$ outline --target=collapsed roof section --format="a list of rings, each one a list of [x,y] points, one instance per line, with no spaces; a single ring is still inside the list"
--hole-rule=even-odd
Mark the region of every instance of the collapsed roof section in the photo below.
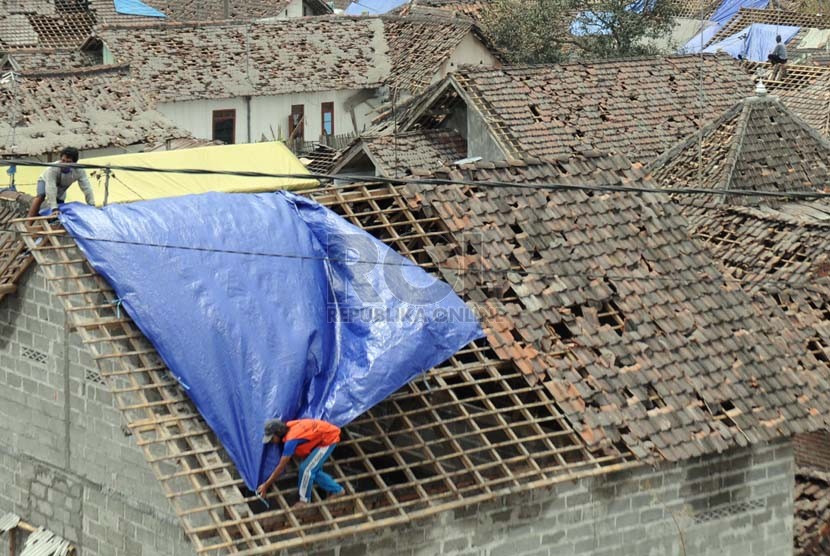
[[[796,470],[795,505],[795,556],[822,556],[830,553],[830,474],[816,469],[802,467]]]
[[[773,316],[761,318],[742,290],[724,281],[707,256],[687,235],[685,221],[655,196],[529,189],[522,186],[547,182],[582,184],[633,183],[641,174],[622,157],[567,158],[472,167],[437,173],[437,177],[483,181],[495,179],[517,184],[515,188],[368,183],[326,187],[308,194],[445,280],[481,312],[487,339],[471,344],[420,380],[414,381],[347,427],[333,462],[334,476],[345,485],[349,495],[329,504],[316,499],[307,510],[290,510],[296,488],[291,476],[280,482],[268,509],[247,490],[217,440],[152,347],[127,316],[116,309],[112,288],[92,270],[72,239],[45,219],[35,220],[35,230],[18,225],[55,294],[64,302],[69,320],[105,375],[128,425],[172,503],[198,553],[213,554],[234,549],[275,550],[358,533],[490,499],[501,494],[629,467],[640,462],[672,461],[823,427],[828,385],[814,374],[808,357],[798,349],[803,339]]]

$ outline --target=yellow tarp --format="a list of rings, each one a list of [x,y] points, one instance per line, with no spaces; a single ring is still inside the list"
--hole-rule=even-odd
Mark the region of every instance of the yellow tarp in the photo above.
[[[212,146],[169,151],[127,154],[92,158],[82,158],[78,163],[95,165],[132,166],[159,169],[198,169],[220,171],[241,171],[301,175],[308,174],[307,170],[291,151],[281,142],[269,142],[249,144]],[[263,192],[281,189],[299,189],[314,186],[317,180],[300,178],[255,178],[235,176],[123,171],[113,170],[110,178],[108,203],[118,203],[215,191],[224,192]],[[36,183],[44,168],[18,166],[16,180],[17,190],[33,195],[36,191]],[[104,180],[102,171],[86,170],[94,189],[96,203],[100,206],[104,199]],[[75,183],[67,192],[67,202],[85,200],[80,189]]]

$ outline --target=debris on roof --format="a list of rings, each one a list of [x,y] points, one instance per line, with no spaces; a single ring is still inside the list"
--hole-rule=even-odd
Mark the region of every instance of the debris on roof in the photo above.
[[[794,497],[795,513],[794,527],[795,531],[795,556],[826,556],[830,551],[830,474],[814,469],[800,466],[796,471],[795,493]]]
[[[492,69],[462,68],[447,79],[451,86],[442,93],[434,89],[395,113],[400,127],[405,130],[443,126],[429,113],[435,106],[444,103],[437,112],[446,120],[446,112],[467,101],[486,123],[493,136],[511,158],[527,156],[546,157],[579,153],[586,150],[622,154],[638,162],[652,159],[745,96],[754,88],[753,80],[737,62],[725,56],[704,55],[652,58],[646,63],[638,59],[572,63],[544,66],[517,66]],[[463,101],[459,98],[455,88],[463,92]],[[385,119],[392,121],[390,112]]]
[[[642,171],[620,156],[590,156],[457,166],[436,172],[435,177],[516,183],[517,188],[433,187],[369,182],[325,187],[308,194],[446,281],[467,301],[479,307],[487,338],[471,344],[418,381],[413,381],[346,428],[333,465],[334,474],[350,494],[326,505],[316,499],[300,516],[289,508],[296,488],[290,476],[279,483],[274,505],[266,509],[243,485],[218,441],[135,325],[109,302],[116,296],[102,278],[92,273],[74,241],[44,219],[24,236],[28,245],[42,227],[49,248],[34,252],[49,281],[69,310],[68,317],[113,388],[118,406],[179,515],[198,553],[213,554],[230,549],[279,550],[424,517],[472,501],[493,500],[498,494],[623,469],[643,462],[673,461],[825,427],[828,386],[802,347],[807,342],[800,332],[784,325],[776,306],[758,307],[739,286],[724,279],[707,254],[686,232],[687,223],[671,205],[652,195],[525,189],[525,183],[630,184],[642,179]]]
[[[686,202],[697,203],[725,203],[755,205],[762,202],[773,207],[784,201],[754,196],[721,197],[716,194],[718,190],[745,190],[779,192],[792,191],[809,192],[824,191],[830,181],[830,142],[798,117],[775,97],[763,92],[737,103],[715,120],[670,149],[647,166],[659,183],[667,187],[692,187],[714,190],[711,197],[698,197]]]
[[[189,137],[189,133],[176,127],[153,108],[141,85],[130,77],[126,66],[97,66],[81,69],[22,72],[14,85],[0,86],[0,104],[7,108],[4,117],[0,119],[0,154],[35,155],[55,152],[66,146],[87,149],[150,143],[170,138]]]
[[[430,84],[462,39],[474,30],[470,22],[431,18],[361,17],[356,18],[331,16],[266,22],[182,24],[145,24],[98,28],[98,34],[118,61],[129,62],[136,78],[147,86],[159,101],[169,101],[208,98],[227,98],[245,95],[271,95],[299,92],[374,88],[384,84],[415,92]],[[203,56],[205,48],[224,53],[220,59]]]
[[[364,135],[358,138],[339,155],[331,170],[335,173],[353,174],[361,158],[365,158],[374,170],[373,175],[388,177],[401,177],[427,173],[466,157],[467,153],[466,139],[453,130],[434,129],[375,135]]]
[[[13,532],[18,529],[24,531],[27,535],[23,547],[19,552],[19,556],[75,556],[76,548],[73,544],[52,532],[42,527],[35,527],[25,522],[17,515],[9,513],[0,516],[0,538],[3,534]]]

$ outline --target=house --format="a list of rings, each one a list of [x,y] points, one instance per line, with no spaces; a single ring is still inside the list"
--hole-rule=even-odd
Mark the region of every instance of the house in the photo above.
[[[378,140],[377,136],[441,130],[463,136],[466,146],[458,158],[478,158],[491,161],[537,157],[554,157],[590,151],[625,155],[631,160],[642,162],[652,159],[752,90],[753,80],[738,63],[726,57],[705,55],[701,57],[682,56],[572,63],[542,66],[520,66],[493,68],[460,68],[416,97],[386,111],[365,135],[373,138],[349,147],[339,159],[337,167],[358,170],[365,174],[384,175],[384,169],[375,170],[371,157],[393,159],[395,153],[375,154],[379,149],[394,147],[393,140]],[[430,164],[428,170],[433,170],[448,160],[444,158]],[[427,133],[420,142],[428,140]]]
[[[152,23],[162,19],[175,22],[184,22],[230,20],[247,20],[265,18],[289,18],[329,14],[333,11],[326,0],[202,0],[198,2],[187,0],[142,0],[145,5],[163,14],[165,18],[135,15],[118,11],[113,0],[90,0],[89,7],[99,25],[115,25],[135,23]]]
[[[262,137],[314,141],[361,132],[374,116],[373,112],[384,102],[400,102],[464,64],[491,66],[497,62],[471,23],[431,18],[361,17],[330,16],[266,22],[183,24],[152,24],[105,26],[98,29],[99,41],[90,41],[85,48],[99,51],[102,60],[129,64],[134,78],[145,84],[159,111],[198,138],[222,140],[227,143],[260,141]]]
[[[108,65],[83,68],[13,72],[8,73],[0,87],[0,103],[4,108],[0,121],[0,156],[26,156],[50,160],[64,147],[72,146],[82,150],[85,157],[141,150],[147,145],[168,140],[189,137],[189,133],[177,127],[154,108],[140,85],[131,77],[126,66]]]
[[[349,493],[337,501],[291,510],[296,488],[293,473],[279,483],[268,508],[246,489],[213,433],[153,348],[116,302],[110,286],[91,269],[75,242],[52,222],[12,224],[36,262],[0,303],[0,360],[3,364],[0,393],[0,508],[50,529],[88,554],[213,554],[239,551],[294,554],[324,551],[354,554],[438,553],[452,555],[486,551],[490,555],[548,552],[704,553],[781,554],[792,550],[793,474],[792,434],[824,429],[830,387],[803,346],[802,331],[784,326],[784,316],[773,304],[759,317],[755,303],[739,286],[728,283],[705,251],[690,238],[674,206],[653,195],[531,189],[522,186],[542,183],[637,184],[643,173],[621,156],[562,156],[556,159],[475,164],[437,171],[435,177],[470,183],[459,187],[369,182],[325,187],[308,194],[448,281],[480,313],[486,335],[347,426],[330,468]],[[515,188],[488,186],[491,180],[517,184]]]
[[[787,316],[787,326],[805,331],[804,347],[817,364],[827,367],[830,358],[828,262],[830,258],[826,240],[830,224],[830,205],[826,199],[723,195],[718,192],[748,190],[775,193],[805,193],[826,192],[830,167],[830,142],[800,119],[779,98],[767,95],[760,86],[757,95],[739,102],[694,136],[679,143],[646,168],[660,185],[676,188],[691,187],[711,190],[711,195],[677,198],[678,207],[688,219],[692,236],[707,248],[729,278],[739,283],[757,299],[773,300]],[[796,437],[795,459],[798,464],[796,514],[796,554],[821,554],[830,525],[826,516],[826,499],[815,491],[830,466],[830,433],[826,429]]]

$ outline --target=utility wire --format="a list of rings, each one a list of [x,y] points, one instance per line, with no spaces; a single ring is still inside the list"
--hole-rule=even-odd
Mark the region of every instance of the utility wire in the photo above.
[[[774,285],[803,288],[809,285],[806,281],[796,282],[780,280],[745,280],[727,277],[722,275],[712,276],[708,275],[686,280],[671,276],[662,276],[650,275],[638,276],[630,275],[626,276],[609,274],[595,275],[587,273],[561,273],[528,269],[504,269],[458,268],[435,264],[419,264],[412,261],[398,262],[371,260],[355,258],[338,258],[290,253],[284,253],[226,249],[104,238],[77,235],[72,237],[77,240],[142,247],[234,255],[290,259],[302,261],[323,262],[386,267],[419,268],[424,270],[447,271],[457,274],[461,277],[473,275],[503,275],[534,276],[549,278],[583,278],[591,280],[606,279],[618,281],[661,281],[683,285],[695,285],[701,282],[730,283],[742,285]],[[38,236],[38,231],[26,232],[9,228],[0,228],[0,232],[7,232],[12,234]]]
[[[234,171],[199,169],[165,169],[136,166],[121,166],[86,164],[81,163],[69,164],[7,159],[0,161],[0,165],[10,165],[44,167],[69,167],[90,170],[105,170],[146,173],[231,176],[253,178],[334,180],[353,183],[380,183],[396,185],[468,186],[473,187],[557,191],[578,191],[678,195],[752,196],[774,198],[809,199],[830,198],[830,192],[792,191],[772,191],[729,189],[713,189],[682,187],[678,188],[664,188],[641,186],[630,186],[618,184],[594,185],[555,183],[515,183],[492,180],[439,179],[435,178],[394,178],[361,176],[340,174],[310,174],[271,173],[248,171]]]

